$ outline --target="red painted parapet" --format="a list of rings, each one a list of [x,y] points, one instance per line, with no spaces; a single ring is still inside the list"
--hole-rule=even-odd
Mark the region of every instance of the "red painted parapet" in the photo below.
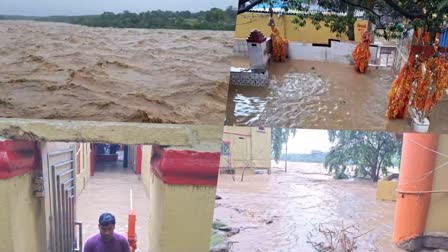
[[[36,142],[26,141],[12,141],[8,140],[6,141],[0,141],[0,179],[5,179],[14,177],[22,175],[32,171],[32,170],[37,168],[40,162],[40,152],[38,146]]]
[[[152,150],[151,169],[154,174],[166,184],[185,185],[217,186],[220,156],[220,152],[201,152],[186,150],[166,150],[159,146],[154,145]]]

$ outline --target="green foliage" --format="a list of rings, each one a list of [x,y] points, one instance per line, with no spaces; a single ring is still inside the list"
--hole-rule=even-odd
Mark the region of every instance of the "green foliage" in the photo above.
[[[397,162],[401,153],[401,141],[395,139],[391,133],[383,132],[348,131],[329,131],[329,141],[335,144],[331,149],[325,159],[325,166],[329,172],[334,174],[335,178],[347,178],[349,170],[353,168],[355,177],[368,177],[375,182],[379,179],[380,172],[387,176],[389,167],[393,167]]]
[[[291,136],[295,136],[296,130],[297,129],[295,129],[294,129],[272,128],[271,133],[271,137],[272,153],[275,161],[278,162],[280,159],[282,152],[282,148],[284,144],[286,144]]]
[[[441,32],[448,22],[448,0],[430,0],[420,1],[398,0],[292,0],[240,0],[240,4],[238,12],[248,11],[248,6],[253,6],[249,3],[264,3],[276,6],[280,5],[286,12],[290,9],[301,11],[297,14],[294,22],[299,26],[306,25],[305,17],[310,17],[315,28],[320,30],[322,22],[334,32],[338,34],[347,34],[350,38],[352,35],[355,10],[365,12],[365,18],[376,24],[378,29],[382,32],[376,32],[376,36],[381,36],[387,39],[391,39],[400,37],[403,31],[409,28],[416,28],[420,27],[432,33],[432,40],[437,32]],[[314,13],[307,13],[310,8],[310,4],[317,4],[324,9],[336,13],[346,13],[346,15],[335,15],[337,14],[324,15],[320,12]]]
[[[236,9],[230,6],[225,10],[216,8],[206,11],[202,11],[195,13],[188,11],[161,11],[161,10],[138,13],[139,14],[126,11],[117,14],[110,12],[105,12],[100,15],[76,16],[61,16],[39,17],[15,17],[15,19],[30,19],[38,21],[63,22],[94,27],[138,28],[165,29],[182,29],[205,30],[227,30],[234,31],[236,20]],[[0,16],[2,18],[8,19],[8,16]]]

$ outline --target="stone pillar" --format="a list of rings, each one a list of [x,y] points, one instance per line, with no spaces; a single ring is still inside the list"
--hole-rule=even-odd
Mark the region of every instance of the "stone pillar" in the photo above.
[[[267,52],[267,39],[261,31],[257,30],[253,30],[250,34],[246,41],[247,41],[248,51],[250,62],[250,64],[251,68],[265,71],[266,69],[269,58],[269,56]]]
[[[203,152],[184,150],[164,149],[158,146],[153,146],[152,153],[150,181],[150,212],[149,225],[150,251],[155,252],[205,252],[209,250],[209,246],[211,234],[216,188],[218,176],[220,152]]]

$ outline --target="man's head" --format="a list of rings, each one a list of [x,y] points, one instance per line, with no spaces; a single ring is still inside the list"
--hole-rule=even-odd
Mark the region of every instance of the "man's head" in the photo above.
[[[115,218],[112,214],[108,213],[103,213],[99,218],[99,225],[98,225],[102,239],[104,240],[108,240],[112,239],[114,231],[115,225]]]

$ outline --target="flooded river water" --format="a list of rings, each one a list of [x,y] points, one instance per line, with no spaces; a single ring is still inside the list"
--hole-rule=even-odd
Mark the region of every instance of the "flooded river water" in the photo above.
[[[231,237],[232,251],[259,252],[282,251],[316,251],[308,242],[308,235],[316,233],[316,228],[319,224],[343,222],[346,227],[353,224],[359,225],[359,234],[367,233],[356,240],[358,251],[385,251],[389,252],[402,251],[393,245],[392,240],[395,202],[376,201],[376,184],[369,181],[363,181],[333,180],[330,176],[326,175],[321,164],[299,163],[288,163],[288,174],[281,169],[274,169],[271,175],[264,174],[258,175],[246,175],[242,183],[238,177],[235,183],[230,175],[220,175],[217,193],[222,199],[216,201],[215,218],[231,226],[240,228],[240,233]]]
[[[345,64],[322,62],[290,60],[286,63],[271,63],[269,68],[270,82],[269,87],[263,88],[231,86],[229,92],[226,125],[232,125],[265,126],[290,128],[294,127],[301,128],[371,130],[406,131],[410,130],[405,120],[388,121],[385,117],[387,106],[389,88],[395,77],[391,70],[370,68],[366,74],[359,74],[354,71],[353,66]],[[448,132],[448,103],[441,103],[434,110],[431,131]],[[232,65],[238,67],[248,67],[248,59],[241,57],[235,57],[232,61]]]

